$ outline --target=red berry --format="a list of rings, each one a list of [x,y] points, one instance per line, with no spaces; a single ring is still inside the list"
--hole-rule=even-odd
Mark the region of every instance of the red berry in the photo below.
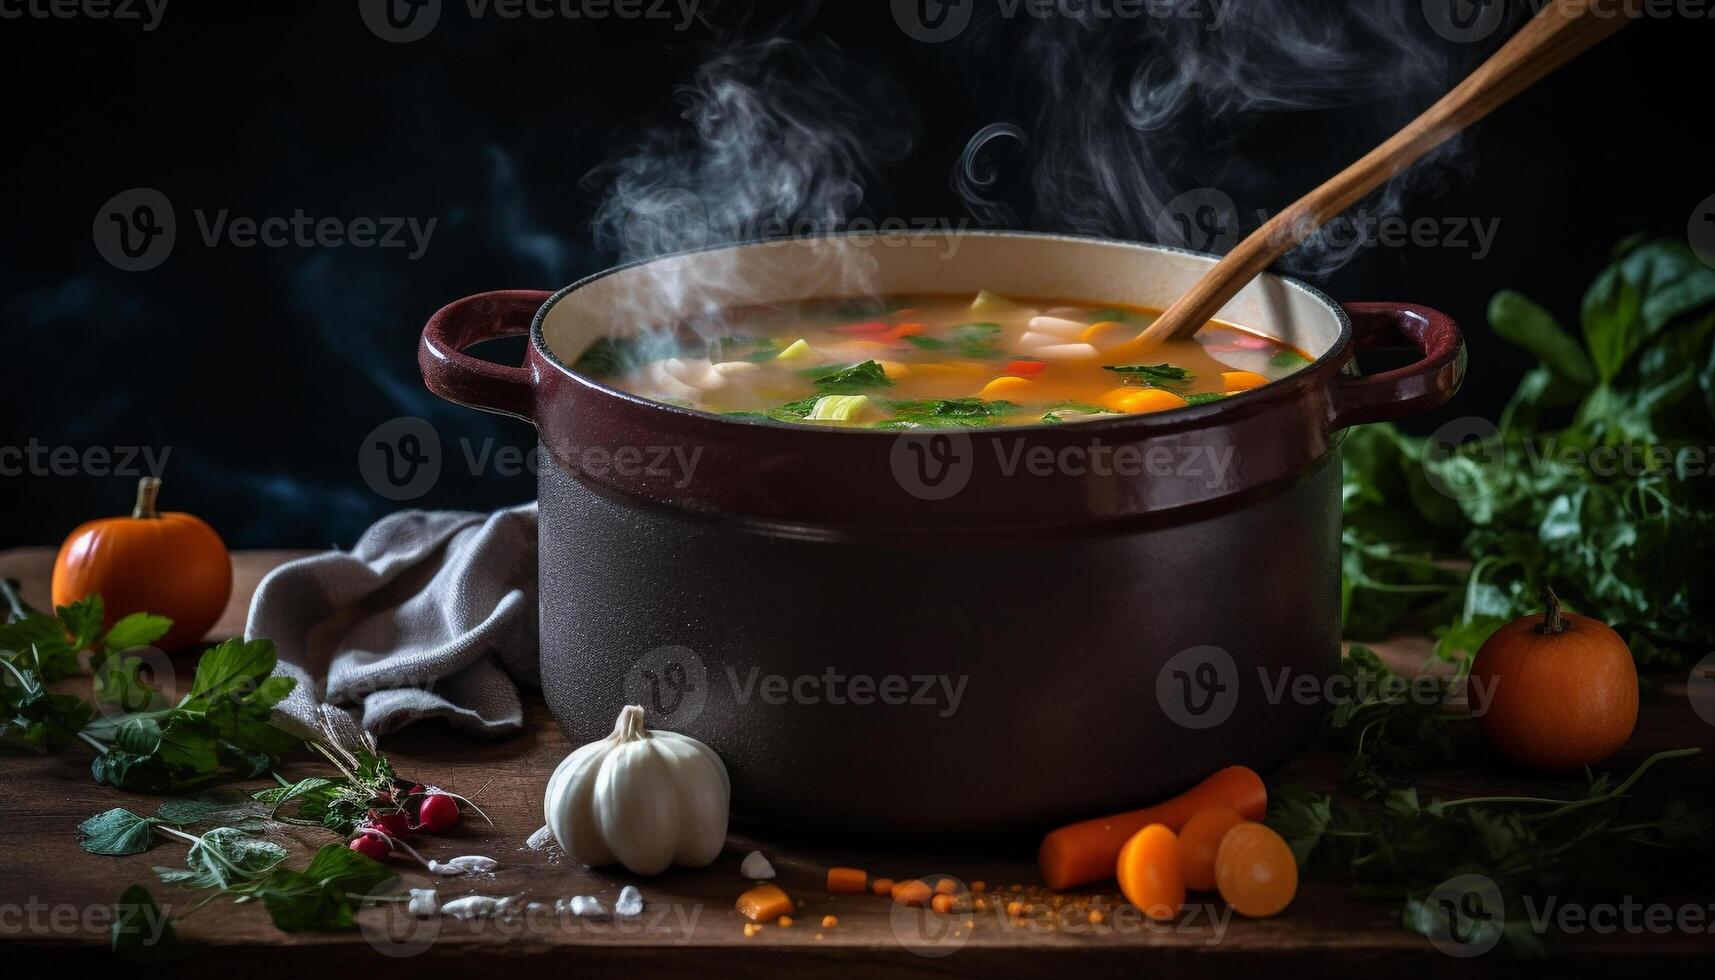
[[[367,817],[367,823],[391,837],[402,838],[410,833],[410,823],[408,817],[403,811],[395,810],[383,812],[371,809]]]
[[[350,849],[374,860],[380,861],[388,857],[391,851],[391,847],[387,840],[378,834],[361,832],[347,844]]]
[[[419,827],[432,833],[438,833],[448,831],[459,822],[460,814],[457,802],[449,795],[438,793],[431,793],[424,798],[419,810]]]

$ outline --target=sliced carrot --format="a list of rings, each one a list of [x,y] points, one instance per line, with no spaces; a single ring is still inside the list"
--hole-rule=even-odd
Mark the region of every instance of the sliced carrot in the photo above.
[[[1184,881],[1188,888],[1199,891],[1208,891],[1216,888],[1215,868],[1217,851],[1225,834],[1246,819],[1234,809],[1222,806],[1205,809],[1193,815],[1178,834]]]
[[[827,873],[827,891],[834,893],[860,893],[867,890],[868,876],[866,872],[860,869],[845,867],[830,867]]]
[[[953,910],[954,900],[953,895],[945,893],[939,893],[932,896],[931,903],[932,910],[940,914],[949,914]]]
[[[1183,827],[1196,812],[1214,806],[1228,806],[1252,821],[1262,817],[1267,807],[1267,793],[1258,774],[1244,766],[1234,766],[1218,771],[1180,795],[1147,808],[1088,820],[1056,829],[1045,836],[1039,851],[1039,865],[1044,881],[1050,888],[1061,890],[1109,878],[1114,872],[1116,859],[1124,844],[1139,830],[1152,823],[1160,823],[1172,830]]]
[[[1015,360],[1008,363],[1004,370],[1005,374],[1028,379],[1034,378],[1044,370],[1047,366],[1046,362],[1033,360]]]
[[[1269,380],[1260,374],[1247,371],[1230,371],[1221,373],[1222,384],[1228,392],[1247,390],[1267,384]]]
[[[1123,387],[1110,390],[1102,395],[1097,401],[1104,407],[1114,411],[1130,413],[1146,413],[1184,407],[1187,403],[1185,399],[1171,392],[1155,388]]]
[[[882,339],[892,342],[897,342],[907,337],[920,335],[924,333],[927,328],[925,324],[921,323],[910,322],[902,323],[881,335]]]
[[[1128,840],[1117,857],[1116,874],[1122,893],[1148,917],[1158,920],[1168,920],[1176,916],[1185,899],[1185,884],[1182,872],[1178,841],[1172,830],[1160,824],[1150,824],[1139,831]]]
[[[909,880],[896,884],[893,891],[893,901],[902,904],[916,906],[924,906],[930,902],[934,891],[929,884],[921,880]]]
[[[1011,376],[1002,376],[994,379],[986,384],[978,393],[978,397],[988,399],[998,399],[1013,395],[1029,388],[1034,383],[1026,378]]]
[[[957,890],[957,882],[951,878],[941,878],[935,884],[934,889],[937,894],[954,894]]]
[[[1247,822],[1233,827],[1222,840],[1216,856],[1215,872],[1220,895],[1241,915],[1256,918],[1272,916],[1286,908],[1295,896],[1298,883],[1297,863],[1290,848],[1275,830],[1259,823]]]
[[[755,922],[771,919],[776,919],[789,913],[793,910],[792,902],[787,894],[775,884],[765,883],[756,886],[741,894],[735,904],[735,908],[747,918]]]
[[[1096,344],[1116,339],[1124,334],[1127,328],[1125,324],[1115,321],[1100,321],[1087,327],[1079,337],[1080,342]]]
[[[875,895],[891,897],[893,888],[895,883],[892,879],[886,878],[877,878],[872,881],[871,889]]]

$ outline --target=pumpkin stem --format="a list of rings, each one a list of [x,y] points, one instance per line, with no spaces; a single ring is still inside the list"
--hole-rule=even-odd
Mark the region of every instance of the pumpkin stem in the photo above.
[[[644,727],[645,709],[637,705],[624,706],[618,717],[612,736],[616,741],[635,741],[645,739],[649,736]]]
[[[158,477],[146,476],[139,479],[136,502],[132,515],[134,519],[155,519],[159,517],[157,509],[157,499],[162,481]]]
[[[1536,632],[1543,635],[1550,635],[1564,632],[1568,629],[1568,625],[1562,614],[1560,601],[1550,586],[1545,585],[1542,591],[1542,597],[1545,607],[1543,621],[1536,628]]]

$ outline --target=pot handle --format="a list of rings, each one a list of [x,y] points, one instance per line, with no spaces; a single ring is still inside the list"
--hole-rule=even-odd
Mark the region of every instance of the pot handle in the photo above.
[[[533,423],[535,397],[533,373],[525,366],[509,367],[466,355],[462,350],[484,340],[528,334],[534,314],[552,294],[541,290],[500,290],[471,295],[448,304],[432,315],[423,329],[419,349],[419,367],[428,390],[452,402],[487,411],[511,416]]]
[[[1354,352],[1412,346],[1424,355],[1419,361],[1393,370],[1366,376],[1338,375],[1330,389],[1331,424],[1336,429],[1357,424],[1393,420],[1441,406],[1458,390],[1466,370],[1466,351],[1461,332],[1450,316],[1428,307],[1398,303],[1343,303],[1353,322]]]

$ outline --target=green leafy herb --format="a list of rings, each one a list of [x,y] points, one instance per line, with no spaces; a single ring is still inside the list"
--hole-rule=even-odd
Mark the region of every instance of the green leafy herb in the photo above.
[[[271,676],[276,659],[272,642],[234,640],[223,643],[201,656],[189,692],[173,707],[143,713],[106,717],[86,727],[86,738],[111,740],[111,746],[90,765],[96,782],[136,791],[164,793],[181,792],[222,780],[259,776],[273,767],[280,755],[298,743],[297,738],[269,724],[272,710],[296,685],[292,678]]]
[[[1118,365],[1104,366],[1104,370],[1120,374],[1126,383],[1152,387],[1175,388],[1182,387],[1194,380],[1195,376],[1190,370],[1167,363],[1151,365]]]
[[[1268,364],[1272,367],[1284,369],[1296,369],[1312,362],[1296,350],[1284,349],[1274,353],[1269,359]]]
[[[953,345],[961,356],[976,359],[993,359],[1008,356],[1007,352],[1000,346],[1000,337],[1004,329],[1000,324],[989,322],[971,322],[955,326],[952,331]]]
[[[132,885],[123,892],[114,907],[114,919],[110,931],[111,949],[118,957],[129,962],[143,964],[159,963],[173,958],[180,953],[177,934],[167,914],[157,906],[148,890],[140,885]]]
[[[0,654],[0,745],[40,752],[57,752],[76,739],[93,715],[93,706],[79,697],[46,691],[41,675],[24,661],[35,658]]]
[[[115,807],[86,820],[77,828],[83,836],[79,845],[89,853],[116,856],[142,853],[152,848],[156,842],[155,828],[164,821],[142,817],[124,808]]]
[[[1228,395],[1223,392],[1202,392],[1198,393],[1190,393],[1183,396],[1189,405],[1200,405],[1225,399]]]
[[[1344,693],[1327,720],[1331,731],[1353,751],[1340,782],[1347,791],[1371,799],[1386,793],[1396,776],[1452,761],[1452,728],[1469,724],[1469,715],[1448,708],[1458,681],[1433,676],[1405,677],[1392,670],[1370,649],[1355,644],[1340,664]]]
[[[1016,410],[1016,404],[1003,400],[989,401],[973,397],[950,399],[934,399],[887,402],[886,407],[894,414],[890,418],[874,426],[884,429],[959,428],[991,424],[998,418]]]
[[[904,338],[907,343],[924,350],[941,350],[950,347],[949,341],[923,335],[909,335]]]
[[[1541,363],[1526,374],[1493,431],[1453,443],[1403,435],[1391,426],[1368,426],[1352,432],[1344,443],[1344,607],[1346,635],[1371,639],[1398,630],[1436,630],[1441,656],[1467,656],[1499,624],[1534,610],[1540,587],[1552,584],[1575,609],[1614,625],[1642,663],[1671,662],[1715,644],[1715,620],[1702,613],[1715,605],[1715,579],[1706,556],[1715,545],[1715,481],[1693,477],[1715,436],[1715,273],[1681,241],[1632,241],[1624,243],[1584,297],[1579,335],[1564,329],[1547,311],[1514,292],[1498,293],[1488,311],[1495,332],[1535,353]]]
[[[623,375],[646,363],[649,359],[638,337],[602,337],[585,349],[572,366],[574,371],[595,378],[605,378]]]
[[[826,367],[811,369],[812,382],[822,394],[854,394],[877,388],[891,386],[894,382],[888,378],[882,366],[873,359],[852,365],[836,368]]]
[[[383,755],[369,747],[360,747],[339,757],[322,750],[342,772],[341,778],[310,777],[293,783],[274,773],[277,786],[252,794],[257,802],[270,808],[268,817],[287,822],[325,827],[343,836],[351,835],[372,808],[392,806],[399,780],[391,764]]]
[[[1674,800],[1648,807],[1627,795],[1646,771],[1660,762],[1699,753],[1692,748],[1656,753],[1616,785],[1608,774],[1593,777],[1582,796],[1568,799],[1505,796],[1423,801],[1415,789],[1391,789],[1372,807],[1358,807],[1295,785],[1272,792],[1268,824],[1284,836],[1306,877],[1350,876],[1360,897],[1401,903],[1404,927],[1428,935],[1448,936],[1450,913],[1468,943],[1488,938],[1472,931],[1494,927],[1516,955],[1533,958],[1553,951],[1556,936],[1538,931],[1529,913],[1551,897],[1562,903],[1604,901],[1655,891],[1703,888],[1697,856],[1709,854],[1710,817]],[[1437,890],[1456,875],[1479,875],[1493,883],[1496,908],[1450,910]]]

